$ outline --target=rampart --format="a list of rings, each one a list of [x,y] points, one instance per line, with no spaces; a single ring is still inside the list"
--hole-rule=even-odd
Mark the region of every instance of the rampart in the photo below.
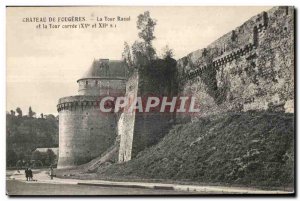
[[[266,110],[277,111],[293,112],[294,108],[294,7],[275,7],[270,10],[259,14],[253,17],[240,26],[218,39],[206,48],[193,52],[179,60],[177,67],[181,82],[180,85],[180,90],[182,94],[189,94],[197,97],[201,110],[198,116],[205,116],[230,111]]]
[[[119,154],[119,162],[125,162],[130,160],[138,155],[138,153],[146,148],[158,143],[161,138],[166,134],[172,125],[174,121],[175,116],[170,113],[152,112],[140,112],[134,111],[130,113],[128,112],[122,112],[119,122],[119,133],[121,136]],[[139,73],[135,72],[129,79],[126,85],[126,97],[133,100],[137,97],[143,97],[143,96],[151,93],[155,93],[156,95],[160,95],[156,87],[154,89],[148,80],[152,78],[147,75],[143,75],[143,79]],[[164,86],[160,90],[165,91]]]

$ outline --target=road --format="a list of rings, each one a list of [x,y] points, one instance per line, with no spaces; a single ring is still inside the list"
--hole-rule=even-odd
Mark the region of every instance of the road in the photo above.
[[[114,187],[109,187],[91,186],[83,185],[61,184],[48,184],[44,183],[24,182],[19,181],[15,180],[7,180],[6,184],[7,194],[10,195],[161,195],[182,194],[186,194],[191,192],[186,192],[170,190],[145,189],[136,188]]]
[[[191,192],[159,189],[143,188],[119,187],[108,187],[93,185],[77,185],[78,181],[72,180],[55,178],[51,181],[49,175],[47,175],[45,170],[33,170],[34,178],[38,181],[26,181],[23,170],[19,172],[14,170],[12,171],[8,170],[6,173],[6,190],[7,194],[12,196],[17,195],[160,195],[183,194],[190,194],[196,192]]]
[[[6,171],[7,185],[7,193],[10,195],[160,195],[183,194],[289,194],[293,193],[292,191],[268,190],[257,189],[253,188],[239,187],[195,185],[167,184],[163,183],[138,182],[124,181],[124,182],[100,180],[82,180],[76,179],[56,178],[50,179],[47,170],[34,170],[33,173],[35,181],[27,182],[24,175],[24,171],[11,171]]]

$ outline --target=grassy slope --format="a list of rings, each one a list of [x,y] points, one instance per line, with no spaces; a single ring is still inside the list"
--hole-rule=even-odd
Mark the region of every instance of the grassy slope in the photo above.
[[[292,186],[293,182],[294,148],[294,120],[292,114],[276,113],[243,113],[241,114],[227,114],[217,117],[203,118],[196,122],[176,126],[165,136],[161,142],[154,146],[141,152],[135,159],[123,164],[115,164],[105,168],[99,168],[97,177],[126,178],[165,179],[180,181],[188,181],[210,183],[216,183],[238,185],[265,186]]]

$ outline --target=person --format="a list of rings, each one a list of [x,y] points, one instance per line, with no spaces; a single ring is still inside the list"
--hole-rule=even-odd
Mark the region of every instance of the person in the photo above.
[[[25,172],[26,181],[28,181],[29,177],[28,167],[27,169],[26,167]]]
[[[49,174],[52,181],[53,179],[54,173],[53,168],[54,167],[50,166],[50,169]]]
[[[28,171],[28,176],[30,181],[34,180],[33,179],[33,174],[31,168],[29,168]]]

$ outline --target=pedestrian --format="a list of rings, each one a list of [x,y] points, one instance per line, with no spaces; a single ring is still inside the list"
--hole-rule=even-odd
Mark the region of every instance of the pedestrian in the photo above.
[[[51,180],[53,180],[54,173],[53,168],[51,165],[49,173]]]
[[[29,180],[31,180],[32,182],[33,178],[33,174],[31,168],[28,169]]]
[[[28,181],[29,177],[28,167],[27,169],[26,167],[25,172],[26,181]]]

